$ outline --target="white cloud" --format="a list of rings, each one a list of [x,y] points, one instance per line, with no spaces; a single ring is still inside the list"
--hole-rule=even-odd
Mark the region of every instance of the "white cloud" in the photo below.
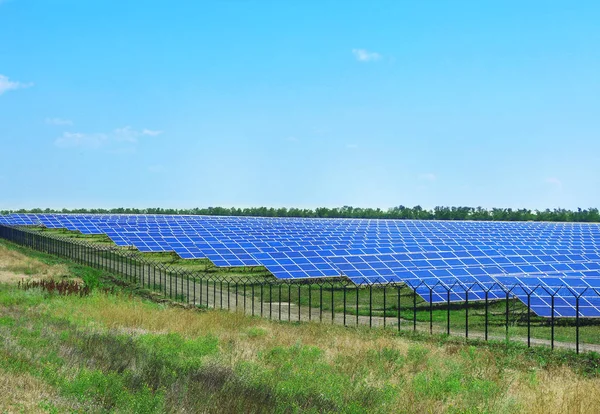
[[[363,62],[376,61],[380,59],[381,59],[381,55],[379,53],[375,52],[371,52],[364,49],[353,49],[352,52],[357,60]]]
[[[562,181],[555,177],[550,177],[546,179],[546,183],[557,188],[562,188],[563,184]]]
[[[33,86],[33,83],[24,83],[16,81],[11,81],[7,76],[1,75],[0,76],[0,95],[8,91],[13,90],[19,89],[26,88]]]
[[[143,131],[142,129],[141,135],[153,136],[157,136],[163,133],[163,131],[158,130],[154,130],[144,129]]]
[[[419,179],[425,181],[433,182],[434,181],[438,178],[437,177],[435,174],[431,173],[423,173],[419,175]]]
[[[63,135],[55,140],[55,145],[62,148],[69,148],[78,147],[96,149],[100,147],[104,144],[109,140],[109,136],[105,134],[92,134],[76,133],[64,132]]]
[[[51,119],[50,117],[45,119],[45,122],[50,125],[63,126],[70,126],[74,123],[70,120],[56,117],[52,118]]]
[[[142,134],[138,131],[134,130],[129,126],[127,126],[122,128],[118,128],[113,131],[113,136],[115,141],[137,143],[137,138]]]
[[[163,132],[144,129],[141,131],[133,129],[129,125],[121,128],[118,128],[109,133],[78,133],[64,132],[63,135],[55,140],[55,145],[62,148],[82,147],[83,148],[96,149],[109,144],[121,144],[126,143],[130,144],[130,148],[124,148],[112,149],[119,153],[128,152],[132,152],[131,146],[137,145],[139,136],[156,136]]]

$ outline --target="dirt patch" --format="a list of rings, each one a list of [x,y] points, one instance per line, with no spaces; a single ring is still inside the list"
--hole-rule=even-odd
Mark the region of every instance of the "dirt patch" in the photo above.
[[[26,256],[18,252],[10,250],[3,246],[0,246],[0,283],[17,283],[18,281],[27,280],[67,276],[69,273],[66,265],[49,265]]]

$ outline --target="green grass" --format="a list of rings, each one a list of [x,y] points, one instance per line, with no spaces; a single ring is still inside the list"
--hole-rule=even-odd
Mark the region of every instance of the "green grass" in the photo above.
[[[542,349],[528,350],[518,345],[482,344],[477,347],[439,336],[397,335],[390,332],[346,329],[335,326],[277,323],[215,311],[201,313],[170,308],[123,294],[97,293],[85,298],[49,296],[40,291],[22,291],[10,286],[0,286],[0,303],[11,303],[0,307],[0,365],[7,375],[28,374],[54,389],[67,405],[81,412],[127,412],[146,413],[174,411],[201,412],[386,412],[394,411],[419,412],[433,411],[498,413],[519,411],[533,394],[538,399],[536,386],[552,387],[563,375],[569,383],[591,391],[577,398],[598,399],[591,392],[600,385],[600,357],[596,355],[577,356],[571,352],[552,352]],[[515,383],[519,384],[518,392],[511,391]]]
[[[397,292],[396,287],[380,288],[357,288],[349,284],[345,290],[341,282],[326,282],[322,288],[316,284],[293,285],[290,290],[285,284],[280,291],[276,284],[270,290],[268,284],[274,281],[273,277],[261,268],[243,269],[224,269],[208,266],[208,260],[183,260],[173,253],[138,253],[137,256],[146,262],[163,265],[192,274],[203,279],[218,278],[231,281],[242,280],[246,282],[246,295],[251,296],[253,285],[255,299],[262,299],[266,302],[290,302],[293,306],[321,308],[326,315],[332,310],[339,315],[345,310],[349,321],[355,315],[379,317],[385,316],[391,322],[398,319]],[[495,338],[527,337],[527,307],[517,299],[510,299],[509,304],[508,330],[506,324],[506,300],[490,301],[488,312],[488,334]],[[434,330],[440,332],[447,330],[448,308],[446,304],[434,304],[430,310],[429,303],[416,295],[416,315],[413,309],[415,295],[411,289],[404,287],[400,290],[401,318],[403,326],[410,329],[414,320],[427,329],[431,319]],[[483,302],[470,302],[468,309],[469,322],[468,327],[471,334],[483,334],[485,330],[485,311]],[[576,339],[575,319],[571,318],[556,318],[554,332],[555,341],[573,343]],[[581,318],[580,323],[580,342],[590,344],[600,344],[600,321]],[[467,314],[466,306],[460,303],[452,303],[450,307],[450,332],[464,334],[467,329],[465,322]],[[532,338],[550,340],[552,334],[549,319],[537,317],[532,312],[530,322],[530,333]],[[92,242],[98,236],[88,236],[65,230],[37,230],[56,235],[71,234]],[[112,259],[126,263],[128,259],[111,254]],[[180,301],[185,301],[186,297],[179,293],[173,298]],[[238,284],[238,293],[242,292],[243,286]],[[231,284],[230,291],[235,291],[235,285]],[[108,252],[100,254],[108,257]],[[227,284],[223,283],[223,288],[227,289]],[[344,289],[346,299],[344,308]],[[185,273],[180,277],[187,278]],[[317,318],[321,315],[313,315]]]
[[[323,324],[278,323],[228,312],[187,310],[139,298],[131,293],[144,292],[121,283],[115,294],[105,290],[115,284],[110,274],[0,241],[4,245],[47,264],[66,264],[72,276],[84,279],[94,289],[89,297],[51,295],[39,289],[22,290],[13,285],[0,285],[0,384],[7,383],[9,392],[0,393],[0,411],[16,411],[24,402],[42,412],[258,412],[272,413],[311,412],[385,413],[390,412],[470,412],[509,413],[527,410],[531,413],[562,412],[575,406],[582,413],[593,413],[600,404],[600,355],[593,353],[578,355],[570,351],[551,351],[547,348],[530,348],[514,343],[471,341],[440,335],[363,328],[353,329]],[[18,394],[24,378],[37,387],[28,394]]]
[[[263,286],[262,297],[265,302],[291,302],[296,309],[311,305],[315,309],[322,308],[325,314],[324,319],[330,318],[332,308],[337,315],[345,312],[351,324],[356,314],[368,317],[381,318],[385,315],[388,323],[396,323],[398,316],[398,287],[376,288],[370,289],[366,287],[360,288],[350,285],[344,289],[343,284],[334,282],[322,285],[314,284],[292,285],[290,290],[289,285],[282,285],[281,294],[278,286]],[[415,293],[407,287],[401,287],[400,292],[400,316],[403,329],[411,329],[415,318],[420,327],[424,324],[428,327],[431,319],[435,331],[446,331],[448,319],[448,307],[446,303],[430,305],[417,294],[416,299],[416,314],[414,311]],[[488,335],[499,337],[527,337],[527,306],[517,299],[509,299],[508,328],[507,331],[506,300],[490,301],[488,305]],[[486,322],[484,302],[470,302],[467,309],[465,303],[452,302],[450,306],[450,332],[463,334],[466,330],[465,321],[468,313],[468,327],[471,333],[484,333]],[[580,318],[580,339],[581,343],[600,344],[600,320]],[[575,342],[575,318],[555,318],[554,337],[557,342]],[[530,318],[531,338],[550,340],[551,336],[550,319],[536,316],[532,311]],[[261,284],[254,284],[254,298],[261,299]],[[252,284],[247,284],[246,295],[252,296]],[[315,319],[319,318],[320,314],[314,314]],[[346,304],[344,308],[344,295]]]

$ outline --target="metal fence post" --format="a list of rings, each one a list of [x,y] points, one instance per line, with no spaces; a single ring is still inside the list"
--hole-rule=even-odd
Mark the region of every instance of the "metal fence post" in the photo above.
[[[466,294],[465,311],[465,338],[467,338],[468,340],[469,332],[469,290],[466,290]]]
[[[449,287],[447,290],[447,334],[450,335],[451,314],[451,295]]]
[[[413,331],[416,331],[417,321],[417,309],[416,304],[417,298],[416,289],[413,293]]]
[[[555,308],[555,298],[553,294],[551,297],[551,349],[554,350],[554,346],[555,328],[554,320]]]
[[[400,331],[401,329],[401,286],[398,286],[397,289],[397,330]]]
[[[343,326],[346,326],[346,289],[347,287],[345,283],[343,286]]]
[[[531,317],[530,319],[531,311],[531,306],[530,302],[531,292],[527,294],[527,346],[530,347],[531,345]]]
[[[369,286],[369,327],[372,328],[372,290],[373,286],[371,283]]]
[[[298,321],[301,321],[301,286],[302,285],[298,284]]]
[[[577,296],[576,299],[576,352],[578,355],[580,351],[579,347],[580,339],[579,325],[580,327],[579,318],[579,296]]]
[[[432,289],[430,286],[429,291],[429,315],[430,319],[429,322],[430,331],[430,335],[433,334],[433,302]]]
[[[489,315],[488,317],[489,311],[489,292],[487,289],[485,292],[485,340],[488,341],[488,329]]]
[[[332,282],[331,287],[331,309],[332,315],[331,314],[332,325],[334,322],[335,317],[335,313],[334,294],[334,287]]]
[[[384,285],[383,290],[383,328],[386,329],[386,285]]]

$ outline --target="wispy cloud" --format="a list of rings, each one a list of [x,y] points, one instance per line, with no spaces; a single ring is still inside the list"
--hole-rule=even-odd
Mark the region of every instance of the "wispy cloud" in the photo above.
[[[419,178],[420,180],[432,182],[437,180],[437,176],[433,173],[423,173],[419,175]]]
[[[379,53],[375,52],[371,52],[365,49],[353,49],[352,52],[357,60],[361,62],[367,62],[380,60],[382,56]]]
[[[72,148],[77,147],[84,148],[97,149],[109,141],[109,135],[98,133],[93,134],[79,133],[64,132],[63,135],[55,140],[55,145],[61,148]]]
[[[125,152],[131,152],[131,149],[139,142],[139,138],[145,136],[156,136],[162,133],[162,131],[156,131],[147,129],[139,130],[134,129],[127,125],[126,127],[118,128],[109,133],[80,133],[64,132],[63,135],[55,140],[55,145],[62,148],[72,148],[76,147],[92,149],[96,149],[111,144],[128,144],[129,146]],[[122,153],[123,148],[119,148],[115,151]]]
[[[73,125],[73,121],[66,119],[55,117],[49,117],[45,119],[46,124],[58,126],[71,126]]]
[[[355,150],[353,149],[358,149],[358,144],[347,144],[346,147],[348,149]]]
[[[153,136],[157,136],[163,133],[163,131],[157,130],[142,129],[141,135]]]
[[[285,139],[285,140],[289,142],[298,142],[299,140],[298,138],[293,136],[290,136]]]
[[[0,75],[0,95],[8,91],[13,90],[19,89],[26,88],[33,86],[33,83],[24,83],[17,81],[11,81],[8,77],[4,75]]]
[[[546,183],[559,189],[563,187],[563,184],[561,180],[555,177],[550,177],[546,179]]]

